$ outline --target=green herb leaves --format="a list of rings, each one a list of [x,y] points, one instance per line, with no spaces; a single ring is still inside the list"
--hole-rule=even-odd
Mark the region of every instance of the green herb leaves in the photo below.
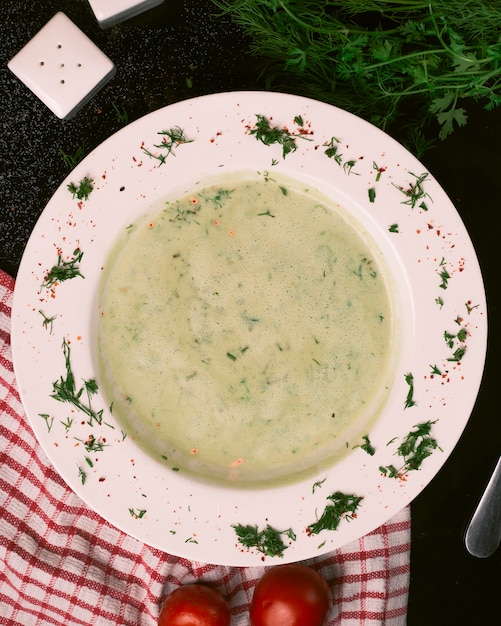
[[[59,148],[59,152],[62,157],[64,162],[66,166],[72,169],[75,168],[78,163],[83,159],[84,153],[84,149],[83,145],[80,145],[73,154],[66,153],[62,148]]]
[[[80,271],[79,265],[83,256],[83,252],[78,248],[73,251],[73,257],[67,260],[62,259],[62,254],[58,254],[57,264],[50,269],[47,273],[42,284],[42,288],[49,289],[53,287],[57,284],[76,277],[80,277],[84,278]]]
[[[88,200],[90,195],[93,190],[93,179],[87,177],[87,176],[79,181],[78,185],[72,182],[67,185],[67,189],[69,190],[73,197],[82,200]]]
[[[456,124],[459,127],[466,125],[468,118],[465,109],[457,106],[458,98],[458,94],[451,90],[446,92],[442,97],[438,97],[433,100],[430,105],[430,111],[435,114],[440,125],[439,138],[444,139],[453,132]]]
[[[415,179],[407,188],[403,188],[399,187],[400,191],[405,195],[407,199],[401,203],[408,205],[413,209],[417,206],[426,212],[428,208],[423,198],[429,197],[422,187],[429,174],[426,172],[420,175],[409,172]],[[421,202],[418,204],[421,199]]]
[[[250,548],[255,547],[260,552],[267,556],[273,557],[277,556],[282,557],[287,548],[281,536],[284,535],[295,541],[296,537],[291,528],[285,531],[278,531],[268,524],[261,531],[257,526],[237,524],[233,526],[239,542],[244,546]]]
[[[92,405],[93,396],[98,393],[98,385],[94,379],[84,380],[81,386],[77,387],[71,363],[71,353],[69,343],[64,338],[62,346],[65,363],[65,373],[52,383],[52,393],[50,397],[59,402],[71,405],[73,414],[76,409],[86,415],[88,419],[85,424],[91,427],[103,424],[110,426],[103,421],[103,410],[95,410]],[[97,437],[92,433],[83,438],[74,437],[78,444],[83,446],[87,453],[101,453],[107,446],[106,439],[102,437]],[[74,418],[67,417],[65,421],[61,420],[60,424],[64,427],[66,436],[74,424]],[[78,475],[83,486],[86,482],[88,473],[78,464]],[[49,433],[55,419],[47,414],[38,414],[45,420]],[[90,456],[85,456],[85,461],[89,468],[94,468],[94,463]]]
[[[54,315],[50,317],[49,317],[41,310],[39,310],[39,314],[41,315],[43,319],[42,323],[43,327],[49,330],[50,334],[52,334],[53,327],[53,323],[57,316],[58,315]]]
[[[482,100],[488,110],[501,103],[501,45],[499,41],[499,31],[501,24],[501,5],[490,0],[474,0],[466,3],[462,0],[389,0],[382,2],[375,0],[331,0],[327,3],[308,0],[213,0],[216,5],[231,15],[235,22],[241,26],[251,42],[250,49],[262,65],[268,79],[268,86],[274,89],[313,97],[359,114],[385,129],[396,119],[411,116],[420,120],[419,127],[428,126],[442,139],[467,122],[467,114],[461,103],[468,100]]]
[[[261,531],[257,525],[247,525],[237,524],[232,526],[237,536],[239,543],[248,548],[255,548],[265,556],[276,557],[282,557],[287,546],[284,542],[282,535],[292,541],[296,541],[296,535],[292,528],[282,531],[278,531],[267,523]],[[352,494],[347,494],[337,491],[326,498],[329,502],[320,517],[304,530],[308,536],[319,534],[322,530],[336,530],[343,519],[350,520],[356,517],[356,512],[363,498]],[[313,484],[313,492],[324,483],[325,479]]]
[[[439,275],[441,279],[441,282],[439,286],[441,289],[445,290],[448,288],[448,284],[449,280],[451,277],[446,267],[446,263],[444,258],[441,259],[439,270]]]
[[[306,140],[305,133],[299,132],[295,135],[285,128],[276,127],[271,125],[270,121],[264,116],[260,114],[256,114],[256,123],[254,127],[249,129],[249,134],[253,136],[259,141],[268,146],[278,144],[282,146],[282,157],[285,158],[289,153],[293,152],[297,149],[296,140],[297,136]],[[294,117],[294,123],[303,126],[303,119],[299,116]]]
[[[151,158],[155,159],[159,162],[159,166],[163,165],[169,155],[175,156],[175,149],[183,144],[191,143],[194,141],[187,138],[183,130],[178,126],[165,130],[163,130],[158,133],[162,138],[161,144],[154,144],[154,147],[166,152],[154,153],[142,145],[142,149],[145,154]]]
[[[460,362],[466,352],[466,346],[467,332],[465,328],[461,328],[457,333],[452,333],[444,330],[444,340],[448,348],[452,350],[452,355],[447,358],[447,361],[452,362]]]
[[[351,174],[353,169],[356,164],[356,160],[352,159],[344,160],[342,155],[339,150],[340,146],[341,140],[335,137],[331,137],[330,141],[325,144],[325,148],[324,153],[328,158],[332,159],[340,166],[341,166],[346,174]],[[371,203],[373,200],[371,198]]]
[[[366,435],[364,436],[363,437],[363,441],[364,443],[359,446],[361,449],[365,451],[368,455],[373,456],[374,456],[375,452],[375,448],[372,445],[368,436]]]
[[[53,383],[53,390],[51,397],[58,401],[72,404],[75,408],[81,411],[87,415],[89,419],[88,423],[92,426],[95,423],[102,424],[102,410],[96,411],[92,408],[91,403],[92,396],[97,392],[97,385],[95,380],[90,380],[84,381],[83,386],[77,389],[74,375],[72,369],[70,355],[71,357],[70,347],[64,339],[62,345],[66,369],[66,373]]]
[[[356,515],[356,511],[364,497],[351,494],[347,495],[338,491],[327,497],[327,499],[330,503],[325,508],[321,516],[313,523],[309,525],[307,531],[309,535],[320,533],[323,530],[336,530],[342,519],[352,520]]]
[[[408,392],[405,401],[404,408],[409,408],[416,405],[414,398],[414,378],[411,372],[405,375],[405,380],[408,386]]]
[[[255,128],[249,129],[249,134],[255,136],[256,139],[268,146],[276,143],[282,146],[282,155],[284,159],[290,152],[297,150],[295,139],[287,130],[276,127],[272,127],[270,123],[263,115],[257,114],[256,117],[257,119]]]
[[[403,478],[410,470],[418,470],[426,458],[430,456],[435,449],[440,449],[435,438],[431,436],[431,431],[432,425],[436,422],[428,421],[415,425],[413,428],[403,439],[397,450],[397,455],[403,458],[403,465],[397,469],[394,465],[380,466],[379,469],[381,473],[390,478]]]

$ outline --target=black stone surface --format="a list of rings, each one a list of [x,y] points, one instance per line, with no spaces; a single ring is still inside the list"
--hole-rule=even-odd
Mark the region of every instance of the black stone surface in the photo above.
[[[263,88],[254,60],[246,55],[246,41],[228,17],[217,17],[211,0],[166,0],[161,6],[105,31],[99,28],[87,0],[3,0],[0,21],[0,267],[15,277],[30,232],[52,194],[70,171],[60,153],[74,154],[80,146],[86,154],[122,126],[114,107],[127,110],[129,122],[153,110],[179,100],[220,91]],[[489,346],[485,373],[479,397],[467,427],[457,447],[435,479],[412,504],[411,582],[408,617],[408,626],[488,626],[498,623],[501,605],[501,548],[489,559],[476,559],[467,553],[463,542],[466,525],[501,451],[501,413],[498,403],[499,382],[497,356],[501,348],[499,325],[501,228],[501,110],[486,112],[480,106],[468,104],[469,124],[425,154],[422,160],[446,190],[456,206],[477,249],[487,291],[490,325]],[[71,121],[59,121],[6,67],[7,62],[58,10],[64,11],[117,65],[117,74]]]

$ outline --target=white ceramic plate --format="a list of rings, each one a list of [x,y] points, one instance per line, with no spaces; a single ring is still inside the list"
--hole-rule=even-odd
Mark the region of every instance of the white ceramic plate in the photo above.
[[[32,233],[17,277],[13,317],[13,347],[15,368],[22,399],[33,428],[52,463],[73,490],[108,521],[129,534],[164,551],[194,560],[239,566],[263,564],[263,553],[238,544],[233,524],[269,525],[280,531],[292,528],[296,539],[281,535],[287,547],[282,557],[265,557],[265,563],[298,561],[328,552],[372,531],[412,500],[438,472],[455,446],[469,418],[480,384],[486,352],[487,327],[486,304],[482,278],[474,249],[459,215],[432,175],[411,154],[378,129],[348,113],[317,101],[278,93],[238,92],[207,96],[174,104],[148,115],[113,135],[79,164],[53,196]],[[282,487],[242,491],[196,482],[149,457],[122,433],[99,390],[92,398],[93,408],[104,413],[101,425],[73,407],[52,398],[53,384],[66,376],[63,340],[71,347],[71,365],[77,389],[98,376],[95,368],[97,291],[103,263],[117,233],[156,204],[186,194],[205,176],[242,170],[277,172],[306,181],[345,207],[371,232],[393,270],[404,334],[394,385],[382,417],[368,435],[376,451],[373,457],[359,447],[331,469],[309,479]],[[432,421],[431,435],[439,445],[418,469],[396,478],[383,475],[379,467],[393,465],[399,470],[404,462],[396,450],[415,425]],[[342,519],[337,530],[327,530],[311,535],[307,530],[328,504],[327,496],[337,491],[364,497],[354,519]],[[295,140],[296,149],[284,156],[281,144],[266,145],[249,132],[255,126],[258,114],[266,117],[272,125],[296,135],[305,130],[309,133]],[[83,275],[61,283],[54,290],[41,287],[59,254],[67,261],[78,247],[84,253],[78,268]],[[179,127],[189,141],[175,146],[171,153],[153,146],[163,139],[159,132]],[[74,199],[66,186],[87,177],[94,179],[94,188],[87,200]],[[166,156],[164,163],[145,152]],[[92,437],[100,449],[88,450]],[[405,409],[408,396],[415,404]],[[338,148],[326,155],[329,145]]]

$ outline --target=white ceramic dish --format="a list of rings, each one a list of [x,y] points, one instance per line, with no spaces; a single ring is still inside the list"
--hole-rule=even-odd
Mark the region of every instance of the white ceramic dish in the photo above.
[[[467,232],[453,205],[432,175],[405,149],[375,127],[346,112],[316,101],[284,94],[260,92],[236,92],[207,96],[174,104],[150,114],[115,134],[84,159],[55,193],[33,231],[21,263],[15,290],[12,335],[15,370],[22,399],[33,429],[54,466],[71,488],[105,519],[132,536],[169,553],[199,561],[242,566],[303,560],[333,550],[375,529],[412,500],[437,473],[457,443],[473,408],[483,372],[487,337],[486,301],[479,265]],[[96,322],[99,278],[108,252],[118,232],[158,203],[184,195],[207,176],[241,170],[277,172],[304,180],[346,208],[372,233],[393,271],[400,307],[403,338],[394,384],[384,413],[368,435],[375,450],[373,457],[359,447],[332,468],[308,479],[281,487],[246,490],[200,483],[149,457],[123,434],[99,389],[91,398],[92,407],[103,418],[100,424],[70,404],[52,399],[53,383],[67,378],[63,342],[68,346],[77,391],[89,380],[96,379]],[[404,465],[396,449],[415,425],[433,421],[431,435],[439,445],[419,468],[394,479],[382,473],[380,467]],[[238,524],[294,530],[295,539],[282,535],[286,548],[282,557],[271,557],[239,544],[233,526]],[[327,496],[337,491],[364,497],[354,519],[342,519],[338,529],[312,534],[307,530],[328,504]],[[271,125],[297,136],[294,150],[284,156],[281,144],[266,145],[249,132],[256,126],[257,115],[265,116]],[[64,261],[72,258],[76,248],[84,253],[78,265],[82,275],[48,289],[42,286],[59,253]],[[180,128],[189,141],[174,145],[172,152],[154,146],[161,143],[161,131]],[[94,180],[89,199],[73,198],[67,186],[86,177]],[[164,163],[146,153],[165,156]],[[85,390],[81,402],[88,403]]]

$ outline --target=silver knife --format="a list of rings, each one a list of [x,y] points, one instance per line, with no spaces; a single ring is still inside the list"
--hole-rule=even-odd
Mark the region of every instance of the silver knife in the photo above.
[[[481,558],[485,558],[491,556],[497,549],[501,540],[501,457],[500,457],[492,475],[467,529],[465,537],[465,544],[468,551],[474,556]]]

